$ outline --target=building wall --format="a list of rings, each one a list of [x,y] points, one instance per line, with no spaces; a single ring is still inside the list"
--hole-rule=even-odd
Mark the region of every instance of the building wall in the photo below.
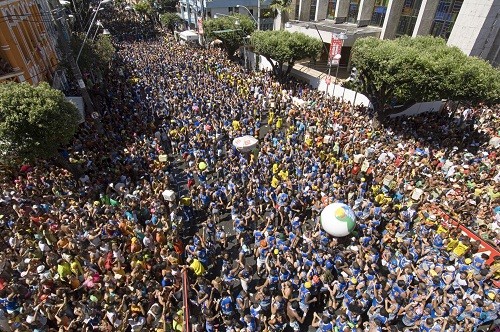
[[[499,32],[500,26],[499,22],[500,16],[500,0],[465,0],[463,4],[449,38],[447,44],[456,46],[468,55],[480,57],[490,61],[497,66],[499,65]]]
[[[414,36],[425,35],[439,36],[448,40],[448,44],[459,47],[467,55],[480,57],[487,60],[495,66],[500,66],[500,0],[340,0],[292,0],[292,12],[290,16],[291,20],[310,21],[328,19],[334,19],[334,23],[341,23],[345,22],[354,23],[360,28],[368,25],[382,27],[379,38],[386,39],[392,39],[404,35]],[[315,16],[311,14],[311,8],[317,8]]]
[[[239,13],[239,14],[251,16],[256,20],[258,19],[258,6],[257,1],[261,1],[260,7],[261,11],[261,29],[264,30],[271,28],[272,29],[273,22],[272,18],[266,18],[264,15],[269,6],[270,1],[252,0],[179,0],[181,18],[187,22],[189,17],[187,13],[189,9],[191,20],[190,19],[193,28],[194,23],[198,17],[206,16],[207,19],[213,18],[215,14],[230,15]],[[244,7],[237,8],[238,5],[248,7],[248,12]]]
[[[4,0],[0,2],[0,57],[9,63],[13,69],[14,79],[19,82],[26,81],[32,84],[36,84],[42,81],[51,81],[58,62],[54,39],[52,34],[48,33],[46,26],[51,23],[47,19],[43,17],[35,0]],[[1,81],[6,79],[4,74],[0,79]],[[12,75],[7,79],[13,79]]]

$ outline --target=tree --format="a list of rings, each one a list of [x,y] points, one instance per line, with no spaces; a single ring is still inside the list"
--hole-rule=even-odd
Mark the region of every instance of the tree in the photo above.
[[[177,0],[149,0],[154,11],[161,15],[162,14],[169,12],[175,12],[176,10],[176,6],[178,2]]]
[[[134,9],[137,14],[141,16],[146,17],[153,21],[153,8],[151,2],[147,0],[141,0],[134,5]]]
[[[256,29],[255,23],[249,16],[238,14],[237,15],[227,16],[223,16],[203,21],[203,27],[205,35],[209,40],[217,39],[221,40],[229,55],[232,56],[239,47],[244,44],[244,38],[252,33]]]
[[[277,30],[272,31],[257,31],[252,34],[251,39],[251,43],[254,47],[255,52],[265,57],[273,65],[273,72],[281,81],[285,81],[296,61],[307,58],[316,58],[322,49],[323,46],[321,41],[298,32],[291,33],[287,31]],[[285,71],[283,65],[288,65]]]
[[[288,15],[292,7],[292,1],[290,0],[272,0],[270,5],[268,6],[275,11],[275,29],[278,30],[283,30],[285,24],[288,20]]]
[[[183,21],[177,14],[178,13],[165,13],[160,16],[160,21],[165,28],[169,29],[173,33],[175,30],[176,26],[180,25],[184,22]]]
[[[76,132],[80,116],[76,107],[70,102],[66,100],[64,95],[61,91],[53,89],[46,83],[42,83],[35,87],[25,83],[8,82],[0,85],[0,160],[5,163],[11,163],[15,161],[33,160],[37,158],[47,158],[57,155],[57,150],[70,142]]]
[[[113,57],[116,51],[109,35],[99,35],[97,39],[93,41],[92,39],[88,38],[86,40],[78,63],[83,73],[89,73],[98,74],[106,72]],[[72,43],[72,47],[75,57],[78,53],[84,39],[84,33],[73,34]]]
[[[500,72],[485,61],[477,58],[467,56],[457,48],[448,46],[443,39],[429,36],[415,38],[403,37],[393,40],[381,40],[373,37],[357,39],[353,47],[351,55],[352,64],[357,68],[359,75],[359,85],[360,91],[372,97],[379,109],[383,108],[393,99],[400,103],[429,101],[444,99],[473,102],[498,102],[500,97]]]

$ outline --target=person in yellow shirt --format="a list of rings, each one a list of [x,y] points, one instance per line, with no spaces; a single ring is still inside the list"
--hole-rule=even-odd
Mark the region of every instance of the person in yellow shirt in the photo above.
[[[278,172],[279,168],[278,164],[276,163],[274,163],[272,167],[272,171],[274,175],[275,174]]]
[[[58,261],[57,272],[59,275],[60,279],[65,279],[69,276],[71,275],[71,268],[70,264],[65,260],[61,259]]]
[[[280,172],[278,174],[283,181],[287,181],[288,179],[288,175],[289,175],[287,170],[280,170]]]
[[[274,175],[271,182],[271,187],[275,189],[279,186],[279,181]]]
[[[194,258],[191,262],[189,266],[190,269],[194,272],[196,276],[201,276],[205,273],[205,269],[203,265],[198,259]],[[189,261],[188,262],[189,264]]]
[[[281,117],[278,117],[276,123],[276,127],[277,129],[281,129],[282,127],[282,125],[283,121]]]
[[[240,129],[240,123],[239,121],[235,119],[235,120],[232,121],[232,125],[234,130],[236,131]]]
[[[456,246],[453,250],[452,252],[455,256],[460,257],[464,255],[470,247],[466,245],[466,244],[459,240]]]
[[[180,310],[176,313],[174,313],[173,318],[172,327],[174,331],[178,331],[181,332],[184,330],[183,327],[184,325],[183,310]]]
[[[78,277],[82,276],[83,277],[84,272],[81,265],[76,257],[75,257],[71,263],[70,265],[70,269],[73,274]]]
[[[271,126],[273,124],[274,120],[274,113],[275,112],[271,111],[269,113],[268,121],[268,125]]]
[[[456,239],[450,237],[447,242],[446,246],[446,250],[448,251],[452,251],[457,245],[459,241]]]

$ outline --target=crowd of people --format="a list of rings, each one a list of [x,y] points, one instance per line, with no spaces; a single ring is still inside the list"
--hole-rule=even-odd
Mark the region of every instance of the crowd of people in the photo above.
[[[478,244],[456,229],[442,224],[444,212],[472,229],[495,247],[500,243],[500,154],[487,142],[500,134],[500,113],[497,106],[446,107],[440,112],[375,121],[373,111],[331,98],[294,79],[281,85],[266,71],[248,71],[229,59],[220,48],[207,49],[180,44],[170,34],[147,33],[127,34],[126,13],[116,12],[108,23],[118,52],[103,85],[101,114],[84,122],[67,153],[69,161],[84,170],[79,178],[47,161],[21,166],[17,174],[1,183],[0,331],[182,331],[188,316],[191,331],[372,331],[476,331],[481,325],[494,329],[500,308],[500,260],[478,251]],[[357,217],[355,231],[346,238],[333,238],[322,229],[318,220],[323,208],[334,201],[351,205]],[[250,153],[241,153],[231,145],[233,138],[248,134],[259,139],[259,146]],[[189,275],[189,291],[183,291],[182,275]],[[93,128],[97,120],[103,129],[101,134]]]

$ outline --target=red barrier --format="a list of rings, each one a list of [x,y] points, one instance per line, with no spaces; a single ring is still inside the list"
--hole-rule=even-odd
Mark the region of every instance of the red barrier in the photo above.
[[[466,235],[472,239],[472,240],[480,243],[478,251],[480,253],[485,253],[489,255],[489,259],[485,262],[490,266],[493,262],[496,256],[500,256],[500,251],[492,245],[487,242],[480,237],[474,232],[469,229],[450,216],[439,207],[434,206],[434,209],[439,216],[444,219],[441,223],[444,228],[450,228],[450,225],[460,229],[464,235]]]
[[[190,288],[189,283],[189,279],[187,270],[184,270],[182,275],[183,291],[183,298],[184,320],[184,332],[190,332],[191,330],[189,319],[189,290]]]

